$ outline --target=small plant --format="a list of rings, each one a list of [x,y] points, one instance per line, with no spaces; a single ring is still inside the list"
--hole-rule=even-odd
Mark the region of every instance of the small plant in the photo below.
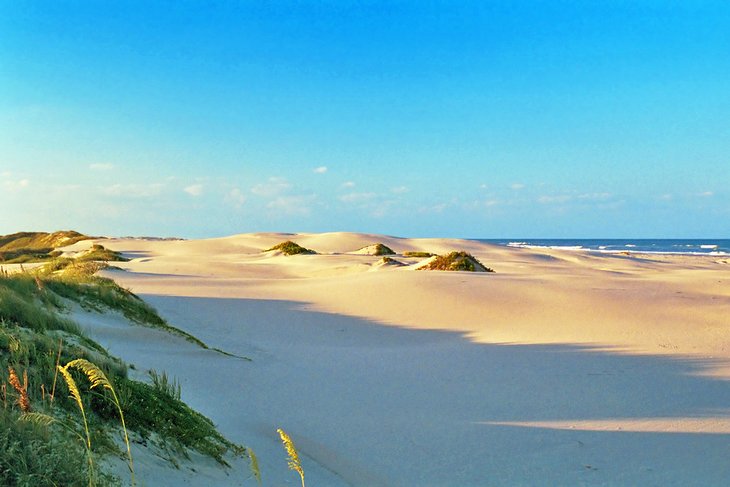
[[[91,390],[99,386],[103,389],[108,390],[111,394],[113,402],[117,409],[119,414],[124,435],[124,439],[127,450],[128,459],[131,476],[131,482],[133,486],[135,485],[134,468],[128,435],[123,412],[115,390],[111,383],[106,376],[103,371],[94,364],[84,359],[76,359],[66,364],[65,369],[74,368],[84,373],[91,383]],[[179,385],[178,387],[178,397],[179,395]],[[80,406],[83,410],[83,405]]]
[[[164,371],[160,374],[152,368],[149,373],[154,388],[163,393],[168,395],[174,399],[179,400],[181,399],[181,387],[179,381],[174,379],[170,380],[166,372]]]
[[[429,252],[419,251],[407,251],[402,254],[406,257],[427,258],[429,258],[434,256],[437,255]]]
[[[377,256],[394,255],[396,254],[392,249],[381,243],[375,243],[377,244],[370,245],[362,248],[358,250],[358,253],[363,253],[364,250],[371,255]]]
[[[286,255],[309,254],[316,254],[316,252],[310,249],[305,248],[296,243],[292,241],[285,241],[270,248],[265,251],[280,251]]]
[[[302,487],[305,487],[304,474],[303,468],[302,468],[298,453],[293,442],[287,433],[280,428],[277,431],[288,455],[288,465],[289,469],[295,471],[300,475]]]
[[[93,486],[94,471],[93,468],[93,461],[91,447],[91,439],[85,410],[81,396],[77,385],[75,381],[68,370],[68,364],[62,368],[59,364],[58,369],[66,383],[72,398],[74,399],[82,416],[86,437],[85,445],[88,459],[89,481],[90,487]]]
[[[9,382],[19,395],[17,403],[22,412],[31,412],[31,407],[28,395],[28,380],[27,371],[24,372],[23,377],[24,380],[22,386],[15,371],[12,367],[9,367]]]
[[[426,266],[419,268],[422,270],[462,271],[473,272],[494,272],[494,270],[485,266],[469,253],[462,251],[455,251],[445,255],[438,256]]]

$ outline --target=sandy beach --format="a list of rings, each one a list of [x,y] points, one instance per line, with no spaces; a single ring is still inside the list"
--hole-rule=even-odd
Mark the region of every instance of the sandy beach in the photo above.
[[[548,249],[509,248],[472,241],[444,239],[410,239],[351,233],[317,234],[248,234],[216,239],[168,241],[136,239],[104,239],[103,245],[133,259],[103,273],[142,297],[173,325],[216,347],[250,361],[203,349],[164,332],[131,325],[114,315],[78,314],[91,336],[143,374],[148,369],[164,370],[182,382],[182,399],[211,418],[226,436],[253,448],[259,457],[264,485],[297,485],[298,477],[289,470],[275,428],[287,430],[299,448],[309,486],[518,485],[724,485],[730,476],[730,334],[730,265],[719,256],[610,255]],[[414,271],[421,258],[402,257],[407,250],[442,254],[452,250],[467,250],[496,273]],[[394,250],[403,267],[380,266],[381,257],[356,252],[379,241]],[[319,254],[290,256],[263,250],[289,239]],[[191,485],[240,485],[245,472],[240,479],[191,481]],[[84,240],[65,250],[72,253],[92,245]]]

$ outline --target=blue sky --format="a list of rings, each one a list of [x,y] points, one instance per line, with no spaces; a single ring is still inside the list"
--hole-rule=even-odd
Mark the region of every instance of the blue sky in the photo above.
[[[362,231],[408,236],[503,237],[730,237],[730,5],[726,2],[542,2],[345,2],[62,1],[0,2],[0,232],[70,228],[92,234],[203,237],[258,231]]]

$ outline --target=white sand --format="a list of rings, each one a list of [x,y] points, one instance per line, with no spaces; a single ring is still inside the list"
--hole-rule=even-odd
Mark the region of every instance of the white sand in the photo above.
[[[611,256],[564,251],[504,248],[468,241],[433,239],[410,240],[376,235],[332,233],[295,235],[254,234],[199,241],[106,240],[101,243],[134,259],[107,274],[154,305],[167,320],[215,347],[252,358],[250,362],[199,349],[175,337],[100,316],[83,318],[93,337],[139,369],[165,370],[182,381],[184,401],[213,419],[227,437],[253,447],[259,456],[265,485],[297,485],[297,475],[289,470],[275,431],[278,426],[288,431],[301,451],[309,485],[724,485],[730,476],[730,297],[730,267],[716,258]],[[411,249],[439,253],[466,249],[498,273],[484,274],[413,271],[411,267],[374,266],[381,258],[352,252],[378,241],[400,253]],[[260,252],[288,238],[321,254],[289,257]],[[190,485],[234,485],[228,480],[193,479]],[[423,259],[395,257],[412,265]],[[156,477],[155,485],[176,485]],[[91,245],[82,241],[71,250]]]

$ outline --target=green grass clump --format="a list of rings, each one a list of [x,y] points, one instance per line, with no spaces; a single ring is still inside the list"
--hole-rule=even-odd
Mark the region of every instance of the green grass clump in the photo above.
[[[86,467],[86,457],[82,444],[74,437],[63,430],[20,420],[21,414],[13,409],[0,409],[0,485],[10,487],[30,487],[83,486],[89,483],[88,471]]]
[[[429,252],[419,251],[407,251],[403,253],[403,256],[407,257],[428,258],[435,256],[437,254],[434,254]]]
[[[485,266],[472,255],[463,251],[455,251],[445,255],[438,256],[426,266],[419,268],[422,270],[462,271],[475,272],[494,272],[494,270]]]
[[[113,309],[117,306],[138,306],[138,297],[76,272],[69,276],[62,272],[38,273],[0,274],[0,449],[0,485],[16,486],[87,485],[118,485],[116,481],[99,469],[95,458],[107,454],[122,454],[109,436],[120,430],[120,425],[145,438],[150,438],[171,454],[171,460],[191,449],[210,456],[225,466],[227,455],[246,457],[246,449],[229,441],[218,432],[211,421],[181,402],[179,384],[164,374],[154,374],[151,385],[127,378],[127,366],[83,334],[78,325],[60,314],[67,299],[103,303]],[[151,309],[143,312],[126,310],[134,316],[145,316]],[[127,450],[131,472],[132,463],[131,452]],[[112,298],[104,298],[105,293],[112,293]]]
[[[316,252],[310,249],[305,248],[296,243],[292,241],[286,241],[273,246],[265,251],[280,251],[286,255],[309,254],[316,254]]]

